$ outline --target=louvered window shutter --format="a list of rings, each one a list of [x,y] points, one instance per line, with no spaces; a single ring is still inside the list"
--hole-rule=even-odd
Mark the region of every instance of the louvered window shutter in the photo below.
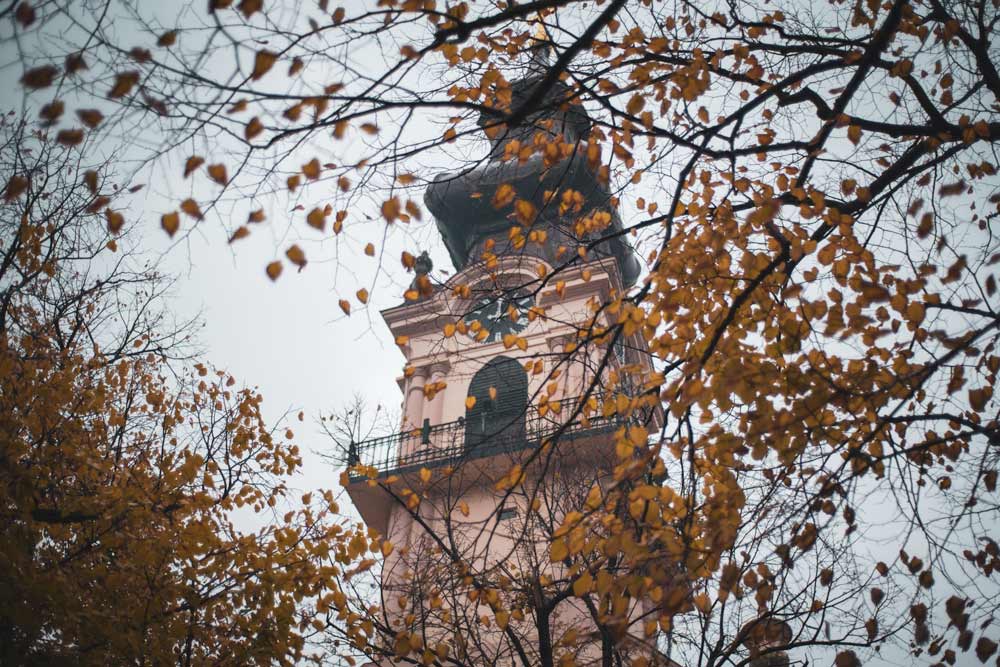
[[[469,395],[477,398],[474,406],[466,412],[466,449],[499,448],[520,444],[525,438],[525,422],[528,397],[528,384],[527,373],[518,361],[505,357],[497,357],[486,364],[474,376],[470,385]],[[490,397],[490,387],[496,388],[496,399]]]

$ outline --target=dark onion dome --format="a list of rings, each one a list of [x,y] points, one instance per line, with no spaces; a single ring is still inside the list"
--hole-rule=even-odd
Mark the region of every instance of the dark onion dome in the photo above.
[[[584,144],[591,122],[584,109],[570,100],[571,88],[557,81],[545,94],[536,112],[529,114],[522,124],[493,138],[490,159],[469,171],[439,174],[425,192],[424,201],[434,218],[457,271],[478,260],[478,252],[487,238],[495,238],[497,254],[503,253],[512,221],[508,219],[513,205],[509,203],[499,209],[494,206],[494,195],[502,184],[513,186],[517,198],[530,201],[539,213],[533,229],[546,228],[549,238],[541,249],[530,244],[522,252],[539,256],[553,264],[568,260],[569,256],[556,257],[556,249],[563,245],[573,254],[578,246],[607,235],[614,236],[591,251],[590,257],[615,257],[626,287],[634,284],[640,272],[640,265],[630,244],[621,232],[622,224],[607,187],[587,164]],[[529,143],[538,131],[562,136],[565,142],[577,145],[577,150],[569,157],[546,168],[542,154],[535,154],[522,163],[517,160],[501,161],[504,145],[516,138]],[[544,79],[544,73],[537,71],[538,60],[533,60],[529,75],[512,83],[512,110],[531,98],[534,88]],[[602,230],[580,237],[572,231],[575,219],[603,211],[610,219],[610,224]],[[562,216],[559,212],[559,195],[569,189],[578,192],[584,197],[579,212]],[[480,127],[488,127],[496,118],[483,112],[479,120]],[[545,191],[558,193],[546,204]]]

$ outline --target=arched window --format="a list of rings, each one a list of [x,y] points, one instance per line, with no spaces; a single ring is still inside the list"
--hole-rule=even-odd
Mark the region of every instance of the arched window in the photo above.
[[[472,408],[466,410],[465,447],[467,451],[478,449],[481,453],[484,448],[507,449],[520,446],[526,437],[525,422],[528,397],[528,380],[527,373],[519,362],[513,359],[501,356],[489,361],[475,375],[470,383],[469,394],[476,399]],[[492,397],[490,388],[496,389]]]

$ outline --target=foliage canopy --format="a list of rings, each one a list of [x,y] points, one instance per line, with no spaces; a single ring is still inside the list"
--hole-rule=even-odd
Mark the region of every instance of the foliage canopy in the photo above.
[[[301,238],[264,269],[276,281],[287,266],[305,268],[309,240],[334,236],[340,253],[374,255],[399,242],[406,271],[429,236],[417,195],[442,164],[468,170],[480,159],[541,160],[550,167],[581,153],[624,211],[624,227],[575,207],[572,190],[553,192],[548,204],[573,220],[584,249],[555,267],[530,265],[536,276],[515,289],[560,290],[565,272],[580,270],[590,249],[614,236],[627,236],[646,260],[640,284],[599,304],[564,358],[540,371],[547,374],[593,347],[609,350],[618,339],[640,335],[655,361],[655,371],[628,380],[643,391],[600,409],[625,415],[656,403],[668,416],[657,439],[624,429],[617,435],[615,484],[598,492],[551,531],[550,555],[579,574],[553,583],[552,593],[592,597],[598,629],[615,626],[617,598],[651,601],[650,633],[671,630],[671,656],[685,664],[720,664],[741,654],[741,621],[774,615],[791,624],[793,648],[835,646],[842,666],[888,643],[933,662],[955,664],[964,650],[990,661],[998,649],[987,623],[996,612],[997,372],[996,262],[1000,260],[996,144],[1000,138],[999,5],[989,0],[801,3],[538,0],[525,3],[393,0],[349,6],[288,7],[276,2],[214,0],[166,24],[147,8],[112,4],[127,34],[108,23],[104,9],[24,2],[10,12],[8,35],[41,35],[69,23],[64,52],[26,63],[22,83],[35,98],[57,91],[38,111],[64,147],[82,143],[91,127],[154,122],[166,140],[156,158],[193,186],[160,214],[167,234],[183,234],[210,212],[220,212],[235,244],[263,225],[286,225]],[[163,493],[192,493],[191,522],[175,522],[152,511],[149,530],[211,525],[211,540],[226,540],[218,490],[192,490],[212,458],[193,446],[188,458],[136,459],[134,467],[169,471]],[[371,656],[383,650],[446,665],[447,659],[385,625],[361,598],[328,630]],[[484,250],[486,263],[545,240],[533,226],[543,212],[514,189],[501,187],[492,204],[510,214],[510,248]],[[262,435],[250,394],[229,398],[243,436],[226,446],[259,447],[273,457],[261,473],[282,475],[295,461]],[[73,382],[132,383],[144,394],[160,383],[155,372],[115,360],[94,365],[89,354],[72,362],[88,370]],[[159,423],[182,402],[187,412],[210,408],[221,387],[148,406],[167,439],[181,422]],[[546,122],[547,111],[583,108],[593,121],[584,139],[571,142]],[[496,621],[524,616],[527,601],[484,579]],[[38,179],[17,165],[8,173],[7,206],[22,206]],[[348,314],[376,297],[374,279],[344,293],[340,306]],[[538,79],[527,95],[516,95],[512,85],[531,62]],[[395,291],[413,302],[434,288],[427,277]],[[292,211],[287,223],[263,210],[276,197]],[[107,477],[120,468],[105,453],[93,474]],[[107,207],[107,227],[116,234],[125,220]],[[465,334],[457,321],[445,323],[442,338]],[[60,512],[95,512],[89,501]],[[110,413],[110,406],[95,403],[86,414]],[[290,590],[271,583],[277,604]],[[128,498],[101,499],[112,510]]]

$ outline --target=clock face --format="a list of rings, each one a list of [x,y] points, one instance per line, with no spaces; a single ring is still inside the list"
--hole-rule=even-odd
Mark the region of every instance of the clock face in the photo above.
[[[505,335],[519,333],[527,327],[528,321],[527,314],[533,303],[532,296],[522,293],[513,293],[500,295],[484,297],[474,304],[467,315],[463,318],[467,325],[472,326],[475,321],[480,323],[481,330],[486,332],[485,338],[480,335],[479,340],[489,343],[500,341]]]

